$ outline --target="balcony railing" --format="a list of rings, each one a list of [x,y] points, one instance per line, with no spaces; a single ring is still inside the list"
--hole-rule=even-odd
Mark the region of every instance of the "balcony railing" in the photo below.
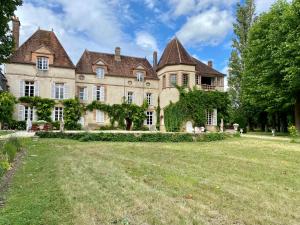
[[[207,90],[215,90],[216,88],[216,86],[212,85],[202,84],[201,87],[202,85],[202,89]]]

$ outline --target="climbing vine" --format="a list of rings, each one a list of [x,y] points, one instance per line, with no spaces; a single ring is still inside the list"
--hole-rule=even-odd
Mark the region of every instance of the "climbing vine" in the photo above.
[[[35,107],[36,109],[36,113],[39,120],[44,120],[48,122],[51,122],[52,119],[51,118],[52,111],[55,104],[55,101],[51,99],[43,98],[37,96],[35,97],[30,97],[28,96],[19,98],[20,103],[26,103],[31,107]]]
[[[141,129],[143,126],[144,121],[146,118],[145,111],[147,110],[148,106],[147,102],[145,101],[142,106],[140,106],[133,104],[129,104],[125,102],[121,104],[108,105],[95,101],[93,102],[87,106],[87,110],[91,111],[96,110],[94,109],[100,110],[108,114],[112,128],[115,124],[117,122],[119,127],[124,128],[126,128],[126,130],[130,130],[133,125],[133,129]]]
[[[84,111],[84,107],[80,102],[78,98],[74,98],[76,99],[69,99],[62,101],[62,102],[64,106],[64,118],[65,128],[68,130],[77,130],[81,129],[81,125],[77,122],[80,120],[81,116]]]
[[[223,92],[214,91],[208,92],[195,89],[187,91],[181,87],[177,87],[180,95],[178,102],[172,103],[164,109],[164,121],[167,131],[174,132],[178,132],[186,121],[192,120],[195,126],[204,126],[206,123],[206,110],[210,110],[217,109],[218,113],[218,125],[221,118],[227,121],[228,115],[228,107],[229,103],[228,94]]]

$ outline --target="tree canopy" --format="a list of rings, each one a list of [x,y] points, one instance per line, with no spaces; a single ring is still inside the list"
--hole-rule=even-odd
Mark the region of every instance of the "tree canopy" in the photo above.
[[[0,0],[0,12],[1,10],[0,17],[0,64],[4,62],[5,62],[12,52],[14,47],[14,41],[12,35],[10,31],[9,24],[8,24],[11,20],[11,19],[14,14],[14,12],[18,6],[22,5],[22,0]]]
[[[270,11],[259,16],[253,25],[250,30],[247,50],[245,54],[245,72],[243,78],[242,84],[245,100],[248,104],[256,107],[258,106],[270,113],[285,111],[292,107],[294,107],[297,128],[300,129],[300,76],[300,2],[295,0],[291,3],[281,0],[272,6]]]

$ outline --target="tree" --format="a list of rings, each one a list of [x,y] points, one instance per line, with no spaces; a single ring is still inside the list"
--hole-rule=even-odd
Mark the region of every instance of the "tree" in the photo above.
[[[15,97],[11,94],[7,92],[0,92],[0,130],[1,128],[1,124],[5,123],[9,123],[12,120],[14,109],[16,102],[17,102]]]
[[[22,0],[0,0],[0,12],[1,10],[0,19],[0,64],[4,62],[5,62],[12,52],[14,47],[14,41],[8,24],[11,20],[11,19],[14,14],[14,12],[18,6],[22,5]]]
[[[299,1],[295,0],[291,3],[284,1],[279,1],[272,7],[270,11],[261,15],[253,25],[250,31],[249,36],[247,51],[245,55],[245,72],[242,83],[243,90],[248,102],[252,105],[256,104],[270,113],[279,113],[288,111],[292,106],[294,109],[295,118],[297,129],[300,130],[300,39],[300,5]]]
[[[254,0],[246,0],[245,5],[238,4],[236,14],[236,22],[233,24],[235,36],[233,39],[233,43],[232,45],[233,49],[231,55],[229,65],[230,68],[229,73],[229,93],[234,107],[237,108],[241,105],[241,79],[245,68],[244,63],[244,58],[248,43],[248,34],[251,27],[254,21],[255,15],[255,7]]]

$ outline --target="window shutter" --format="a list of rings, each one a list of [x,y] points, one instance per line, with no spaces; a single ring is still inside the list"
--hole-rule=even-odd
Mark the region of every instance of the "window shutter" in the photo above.
[[[135,95],[132,91],[132,104],[135,104]]]
[[[68,84],[64,84],[64,99],[68,99],[69,97],[69,85]]]
[[[55,83],[52,82],[51,85],[51,93],[52,99],[55,99]]]
[[[84,100],[87,101],[88,101],[88,88],[86,88],[88,87],[84,88]]]
[[[94,86],[93,89],[93,99],[94,101],[97,100],[97,86]]]
[[[55,121],[55,107],[52,111],[52,116],[51,114],[52,121]]]
[[[40,95],[39,91],[40,93],[39,85],[39,81],[35,81],[35,85],[34,94],[35,96],[39,96]]]
[[[38,118],[36,112],[36,108],[31,109],[33,110],[33,121],[37,121]]]
[[[19,110],[18,117],[19,121],[24,121],[25,119],[25,109],[24,105],[19,105]]]
[[[216,126],[217,126],[217,109],[214,109],[213,112],[213,125]]]
[[[103,102],[105,101],[105,89],[102,85],[101,87],[100,90],[100,101],[104,101]]]
[[[99,110],[96,110],[96,122],[99,123],[104,123],[104,112]]]
[[[20,91],[19,89],[20,93],[19,91],[19,97],[21,97],[25,96],[25,84],[24,80],[20,80]]]

